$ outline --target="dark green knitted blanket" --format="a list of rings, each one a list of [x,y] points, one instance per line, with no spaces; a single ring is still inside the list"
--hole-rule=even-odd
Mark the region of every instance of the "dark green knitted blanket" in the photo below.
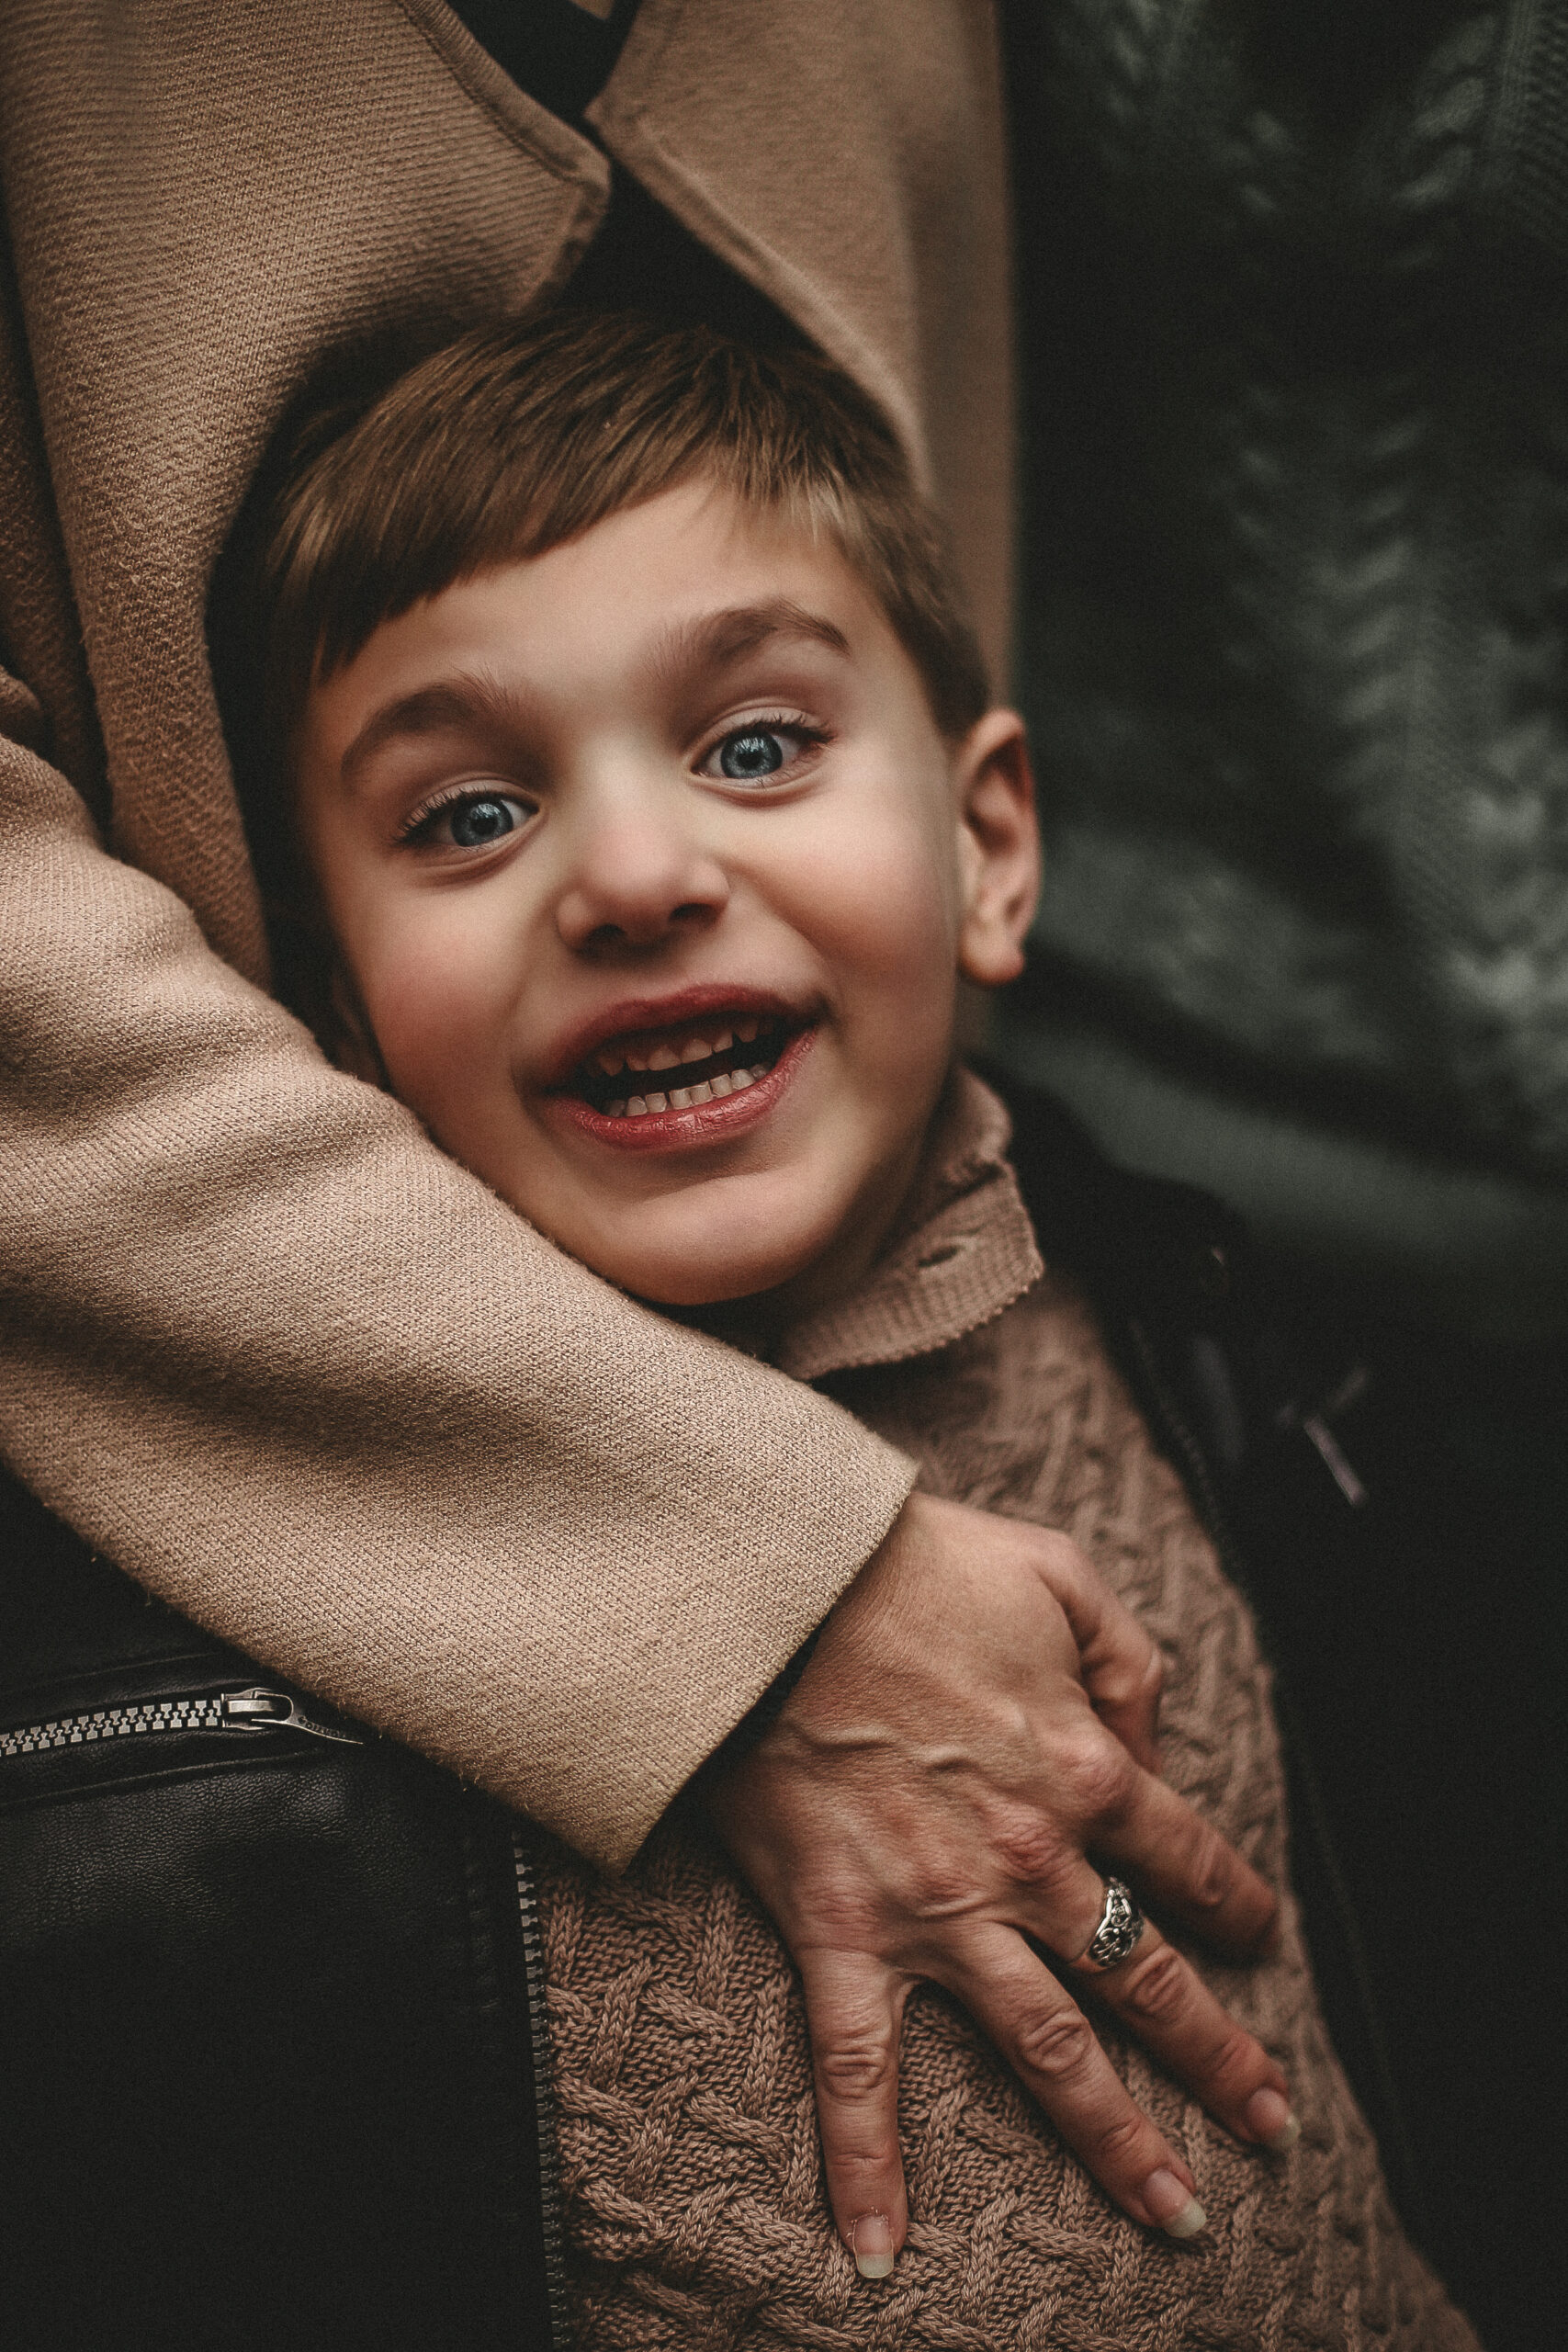
[[[1032,0],[1007,20],[1021,204],[1027,439],[1021,689],[1033,727],[1050,843],[1035,972],[1011,1032],[1016,1057],[1078,1100],[1115,1148],[1220,1183],[1284,1238],[1370,1259],[1401,1251],[1389,1166],[1422,1171],[1439,1258],[1445,1211],[1488,1226],[1477,1275],[1535,1228],[1568,1295],[1568,5],[1359,0]],[[1339,1156],[1338,1220],[1365,1229],[1318,1233],[1259,1136],[1271,1125]]]

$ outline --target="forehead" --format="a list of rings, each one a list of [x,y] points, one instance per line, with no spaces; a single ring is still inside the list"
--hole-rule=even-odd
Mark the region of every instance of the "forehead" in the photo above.
[[[546,696],[594,693],[620,684],[669,692],[760,658],[789,658],[820,669],[853,671],[863,689],[924,701],[918,676],[878,603],[831,539],[776,515],[750,509],[717,486],[701,482],[679,487],[619,513],[541,555],[486,569],[382,624],[345,669],[311,689],[306,731],[333,733],[389,695],[418,691],[456,669],[493,669]]]

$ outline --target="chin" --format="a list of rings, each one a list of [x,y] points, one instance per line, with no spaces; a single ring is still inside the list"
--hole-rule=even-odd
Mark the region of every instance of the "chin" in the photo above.
[[[716,1267],[711,1258],[699,1264],[673,1261],[654,1266],[642,1265],[613,1276],[619,1285],[649,1305],[683,1309],[731,1304],[780,1290],[802,1273],[811,1260],[760,1264],[750,1261],[742,1265]]]
[[[661,1247],[643,1233],[623,1252],[602,1248],[581,1253],[588,1262],[624,1290],[650,1305],[680,1309],[721,1306],[788,1290],[816,1267],[833,1244],[834,1235],[803,1234],[789,1247],[773,1232],[762,1242],[750,1230],[728,1243],[710,1232],[673,1236]]]
[[[652,1306],[682,1311],[724,1306],[770,1295],[785,1313],[817,1301],[806,1295],[818,1284],[857,1272],[871,1250],[857,1246],[865,1221],[861,1187],[835,1170],[830,1176],[795,1164],[685,1184],[637,1200],[575,1197],[551,1204],[563,1213],[551,1219],[515,1201],[558,1244],[623,1291]]]

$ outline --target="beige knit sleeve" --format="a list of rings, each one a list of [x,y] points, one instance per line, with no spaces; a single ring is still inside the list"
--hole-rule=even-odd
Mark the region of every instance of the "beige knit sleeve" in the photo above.
[[[78,794],[24,743],[28,695],[7,687],[15,726],[0,748],[0,1451],[17,1473],[98,1549],[178,1608],[285,1674],[485,1785],[606,1865],[625,1862],[674,1792],[829,1607],[896,1516],[913,1474],[901,1455],[801,1385],[639,1309],[552,1247],[432,1146],[400,1105],[329,1068],[304,1030],[208,950],[191,913],[168,889],[104,853]]]

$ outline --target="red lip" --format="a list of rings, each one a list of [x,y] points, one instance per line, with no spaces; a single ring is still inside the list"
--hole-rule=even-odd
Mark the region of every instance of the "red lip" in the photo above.
[[[611,1039],[675,1026],[717,1012],[733,1012],[745,1015],[773,1016],[795,1024],[804,1020],[801,1007],[792,1005],[773,991],[739,985],[698,984],[664,996],[624,1000],[586,1019],[562,1039],[547,1064],[541,1082],[547,1090],[560,1089],[598,1046]]]
[[[636,1154],[694,1148],[729,1142],[767,1117],[799,1070],[816,1038],[815,1025],[793,1035],[773,1069],[740,1092],[694,1108],[613,1118],[604,1115],[581,1098],[557,1092],[550,1101],[552,1115],[565,1119],[585,1136],[615,1150]],[[722,1007],[746,1011],[777,1009],[774,1001],[764,1005],[754,992],[739,997],[732,992],[705,992],[704,1011]],[[653,1027],[693,1016],[691,1007],[683,998],[677,1012],[637,1025]],[[599,1031],[596,1039],[625,1033],[619,1025]]]

